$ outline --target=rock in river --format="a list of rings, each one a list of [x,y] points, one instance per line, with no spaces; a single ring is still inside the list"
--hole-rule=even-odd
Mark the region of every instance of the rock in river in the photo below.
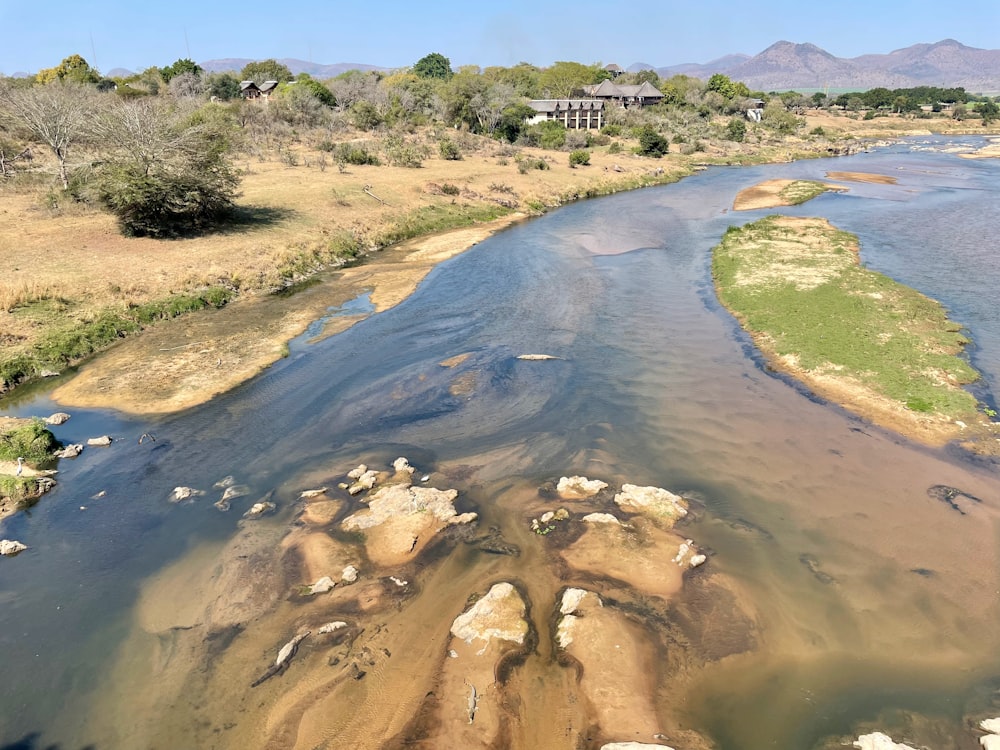
[[[526,609],[524,601],[513,585],[507,582],[494,584],[488,592],[454,620],[451,629],[452,635],[469,643],[475,640],[484,640],[483,651],[487,647],[492,639],[508,640],[521,645],[528,632],[528,625],[524,618]]]
[[[18,541],[4,539],[0,541],[0,555],[7,556],[14,556],[27,549],[27,546]]]

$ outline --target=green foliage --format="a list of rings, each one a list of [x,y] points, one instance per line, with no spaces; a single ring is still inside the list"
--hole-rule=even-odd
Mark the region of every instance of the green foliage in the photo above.
[[[406,142],[399,133],[391,133],[386,137],[384,146],[387,160],[393,166],[411,168],[418,168],[422,166],[422,161],[427,155],[422,148]]]
[[[645,125],[640,128],[638,133],[639,147],[638,153],[645,156],[650,156],[656,158],[660,158],[668,153],[669,149],[669,142],[665,137],[661,135],[650,125]]]
[[[808,201],[831,189],[825,184],[821,182],[808,180],[795,180],[784,187],[780,192],[780,196],[788,205],[799,205]]]
[[[233,74],[228,72],[222,72],[218,73],[211,73],[203,77],[207,95],[221,101],[227,101],[235,99],[239,96],[239,90],[240,79]]]
[[[308,73],[301,73],[295,78],[294,85],[308,90],[316,100],[328,107],[332,107],[336,106],[336,99],[332,91],[319,81],[313,78]]]
[[[461,189],[457,186],[450,183],[444,183],[441,187],[441,192],[446,195],[457,196],[461,194]]]
[[[164,81],[168,83],[176,76],[186,73],[190,73],[196,76],[200,76],[204,72],[202,68],[193,61],[185,58],[186,59],[179,59],[171,65],[160,69],[160,73]]]
[[[413,67],[413,73],[422,78],[426,78],[446,80],[452,77],[453,73],[450,64],[450,60],[442,54],[434,52],[427,55],[420,59]]]
[[[561,148],[566,144],[567,131],[564,125],[559,122],[552,120],[548,120],[531,126],[528,130],[531,134],[531,141],[540,147],[545,149],[556,150]]]
[[[585,166],[590,164],[590,152],[583,149],[571,151],[569,157],[569,163],[570,167]]]
[[[357,102],[352,106],[350,111],[352,121],[355,127],[360,130],[367,131],[374,130],[383,122],[383,118],[373,104],[368,101],[362,100]]]
[[[531,157],[519,153],[515,160],[517,164],[519,173],[525,174],[532,170],[547,170],[550,168],[548,163],[544,159]]]
[[[977,110],[982,118],[984,126],[988,125],[1000,117],[1000,105],[993,101],[986,101],[978,105]]]
[[[510,213],[510,209],[495,204],[477,205],[467,205],[447,203],[442,205],[429,205],[415,210],[397,219],[393,227],[378,237],[376,242],[377,246],[386,246],[415,237],[460,227],[470,226],[478,223],[490,221]]]
[[[445,160],[461,160],[462,156],[461,149],[457,143],[448,138],[444,138],[439,141],[439,153],[441,158]]]
[[[737,142],[744,142],[747,130],[747,126],[745,120],[741,117],[733,117],[726,126],[725,135],[726,140]]]
[[[272,58],[249,63],[240,71],[241,81],[253,81],[258,85],[267,81],[288,82],[295,78],[288,67]]]
[[[822,137],[826,135],[825,130],[821,126],[817,126],[811,130],[809,134]]]
[[[38,480],[32,477],[22,477],[0,476],[0,497],[5,497],[12,501],[15,507],[19,509],[30,507],[39,494]]]
[[[30,462],[37,462],[46,460],[58,444],[53,434],[46,428],[44,422],[40,419],[36,418],[0,435],[0,460],[15,460],[19,456]]]
[[[622,133],[622,126],[615,124],[607,124],[601,129],[601,133],[610,137],[619,137]]]
[[[608,77],[608,72],[598,65],[585,65],[575,62],[557,61],[551,66],[541,71],[538,82],[539,89],[545,98],[569,98],[579,91],[583,86],[600,82]]]
[[[331,151],[334,161],[346,164],[379,166],[381,163],[377,156],[367,150],[364,146],[348,143],[340,143],[335,145]]]
[[[526,102],[516,102],[504,108],[494,135],[505,140],[509,143],[515,143],[523,133],[526,128],[526,120],[536,113]]]
[[[613,142],[608,149],[608,154],[617,154],[622,152],[622,145],[618,142]]]
[[[804,124],[804,120],[795,116],[781,105],[772,103],[765,107],[762,116],[762,124],[771,129],[783,135],[788,135],[793,133]]]
[[[99,72],[90,66],[84,58],[76,53],[62,60],[57,67],[40,70],[36,75],[36,82],[44,84],[51,83],[55,81],[68,81],[79,83],[93,84],[98,82],[101,77]]]

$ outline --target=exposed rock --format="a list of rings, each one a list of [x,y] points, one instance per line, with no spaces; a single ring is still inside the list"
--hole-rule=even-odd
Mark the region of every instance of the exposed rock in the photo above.
[[[203,491],[184,486],[179,486],[174,488],[169,498],[170,502],[175,503],[191,499],[205,494]]]
[[[347,583],[353,583],[357,581],[359,573],[358,569],[354,565],[349,565],[342,571],[342,582]]]
[[[87,445],[100,447],[105,446],[110,446],[112,442],[112,437],[105,435],[95,438],[91,438],[87,440]]]
[[[252,505],[250,509],[244,513],[243,518],[250,519],[255,519],[271,513],[276,510],[276,504],[269,501],[260,501]]]
[[[64,446],[61,450],[54,453],[54,456],[61,459],[66,458],[75,458],[82,452],[84,448],[83,444],[72,444]]]
[[[296,636],[282,647],[279,652],[274,664],[259,678],[251,684],[251,687],[255,687],[276,674],[280,674],[284,672],[295,655],[299,644],[303,640],[310,634],[310,630]]]
[[[531,361],[541,361],[561,359],[561,358],[553,355],[539,354],[525,354],[516,356],[518,360]]]
[[[546,511],[548,512],[543,513],[539,520],[543,524],[547,524],[555,517],[555,513],[551,511]]]
[[[324,576],[308,587],[304,593],[307,595],[312,595],[326,593],[333,589],[336,584],[330,576]]]
[[[979,721],[980,728],[990,733],[1000,735],[1000,717],[996,718]]]
[[[453,517],[448,520],[448,525],[459,525],[471,523],[478,519],[478,514],[474,512],[469,512],[460,514]]]
[[[368,467],[364,464],[360,464],[359,466],[347,473],[347,477],[351,479],[358,479],[363,475],[368,472]]]
[[[57,371],[52,370],[48,369],[43,369],[38,373],[40,378],[47,378],[56,377],[62,374]]]
[[[1000,735],[994,734],[991,734],[980,737],[980,745],[986,750],[1000,750]]]
[[[469,643],[476,639],[484,641],[482,652],[487,648],[492,639],[508,640],[518,644],[522,644],[528,631],[528,625],[524,618],[526,609],[524,601],[512,584],[505,582],[494,584],[489,591],[473,605],[454,620],[451,629],[452,635]]]
[[[648,486],[644,487],[628,484],[623,484],[621,492],[615,495],[614,501],[621,507],[639,512],[656,519],[667,522],[671,525],[679,519],[687,515],[686,501],[680,496],[661,488]]]
[[[347,627],[347,623],[342,621],[334,621],[326,624],[320,627],[317,631],[318,634],[326,634],[334,632],[337,630]]]
[[[415,472],[415,468],[409,464],[408,460],[404,457],[399,457],[392,463],[393,467],[396,472],[406,472],[411,474]]]
[[[27,549],[27,546],[20,542],[15,540],[10,540],[4,539],[0,541],[0,555],[7,556],[14,556]]]
[[[691,568],[698,567],[703,564],[707,561],[707,556],[703,554],[696,554],[690,558],[688,563]]]
[[[574,613],[581,602],[588,593],[586,590],[578,588],[569,588],[565,590],[561,602],[560,613],[564,615]]]
[[[560,496],[567,499],[583,499],[591,497],[595,495],[608,486],[605,482],[598,480],[590,480],[584,477],[578,476],[561,477],[557,485],[557,491]]]
[[[564,521],[569,519],[570,515],[569,511],[564,508],[558,508],[553,515],[553,520],[558,521]]]
[[[869,734],[860,736],[852,745],[856,748],[860,748],[860,750],[916,750],[908,745],[895,743],[889,736],[879,732]]]
[[[234,484],[236,479],[231,475],[229,475],[216,482],[213,486],[214,489],[224,489]]]
[[[378,473],[373,470],[369,470],[357,477],[356,482],[348,487],[349,494],[354,495],[358,494],[363,491],[371,489],[377,481],[378,477]]]
[[[227,487],[222,497],[222,501],[227,501],[241,497],[249,494],[250,490],[247,485],[232,485]]]
[[[344,520],[343,525],[346,530],[363,530],[413,514],[429,515],[445,523],[457,515],[453,503],[458,494],[457,490],[439,490],[434,488],[408,487],[404,485],[392,485],[381,489],[371,496],[367,509],[353,515]]]
[[[404,587],[408,585],[408,581],[399,578],[395,576],[390,576],[390,580],[399,587]]]
[[[556,635],[556,641],[561,648],[566,648],[573,642],[573,632],[579,619],[574,613],[583,605],[588,598],[592,597],[598,607],[603,607],[603,602],[597,594],[578,588],[569,588],[564,592],[561,603],[560,612],[563,616],[558,625]]]
[[[595,512],[584,516],[582,520],[588,523],[593,523],[608,524],[621,525],[621,522],[614,515],[607,513],[599,513]]]
[[[601,750],[645,750],[651,748],[655,748],[659,750],[674,750],[667,745],[632,742],[619,742],[617,743],[609,743],[601,746]]]
[[[302,491],[299,496],[299,497],[303,499],[312,498],[323,494],[327,492],[328,488],[327,487],[323,487],[318,489]]]
[[[61,412],[57,412],[44,419],[45,423],[49,425],[59,425],[63,424],[71,418],[70,414]]]

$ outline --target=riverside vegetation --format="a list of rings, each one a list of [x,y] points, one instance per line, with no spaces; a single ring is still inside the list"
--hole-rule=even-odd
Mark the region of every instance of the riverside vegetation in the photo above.
[[[963,108],[961,121],[947,115],[899,114],[889,117],[859,98],[832,109],[833,101],[788,94],[766,95],[716,75],[706,83],[684,75],[661,81],[651,70],[628,74],[618,82],[651,82],[665,94],[663,104],[648,108],[610,109],[602,132],[568,131],[554,123],[526,126],[529,97],[566,97],[611,75],[600,66],[561,62],[545,69],[522,63],[511,68],[452,68],[445,57],[430,54],[410,69],[387,73],[353,71],[326,82],[298,76],[272,60],[252,64],[240,78],[281,81],[268,102],[239,99],[239,78],[227,73],[208,74],[185,59],[126,79],[106,79],[76,54],[32,79],[0,79],[0,190],[4,195],[0,246],[11,270],[0,283],[0,392],[71,365],[156,322],[244,298],[281,291],[323,269],[340,266],[399,241],[452,228],[540,213],[568,201],[672,181],[708,164],[746,164],[849,152],[864,148],[867,139],[934,129],[981,128],[991,122],[988,100]],[[745,122],[740,116],[755,95],[768,101],[761,122]],[[819,187],[804,185],[788,202],[807,200]]]

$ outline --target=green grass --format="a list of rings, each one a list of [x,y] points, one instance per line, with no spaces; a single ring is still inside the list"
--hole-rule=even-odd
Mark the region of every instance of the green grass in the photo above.
[[[38,483],[36,479],[20,477],[0,476],[0,497],[6,497],[13,501],[16,507],[23,509],[32,505],[39,495]]]
[[[410,212],[398,219],[391,228],[381,233],[376,239],[376,243],[380,248],[420,236],[490,221],[511,213],[511,209],[495,204],[472,206],[451,204],[425,206]]]
[[[777,217],[769,217],[745,226],[728,230],[713,256],[713,275],[721,302],[734,313],[749,332],[765,338],[777,356],[794,355],[803,369],[854,378],[878,393],[917,412],[936,413],[954,419],[972,419],[978,405],[974,397],[959,386],[978,380],[979,374],[958,355],[968,341],[960,332],[960,326],[949,320],[940,304],[881,274],[859,267],[855,256],[856,237],[832,228],[822,233],[822,250],[810,254],[792,243],[798,242],[798,230],[776,225]],[[816,286],[791,283],[780,277],[791,270],[805,274],[822,274],[827,278]]]

